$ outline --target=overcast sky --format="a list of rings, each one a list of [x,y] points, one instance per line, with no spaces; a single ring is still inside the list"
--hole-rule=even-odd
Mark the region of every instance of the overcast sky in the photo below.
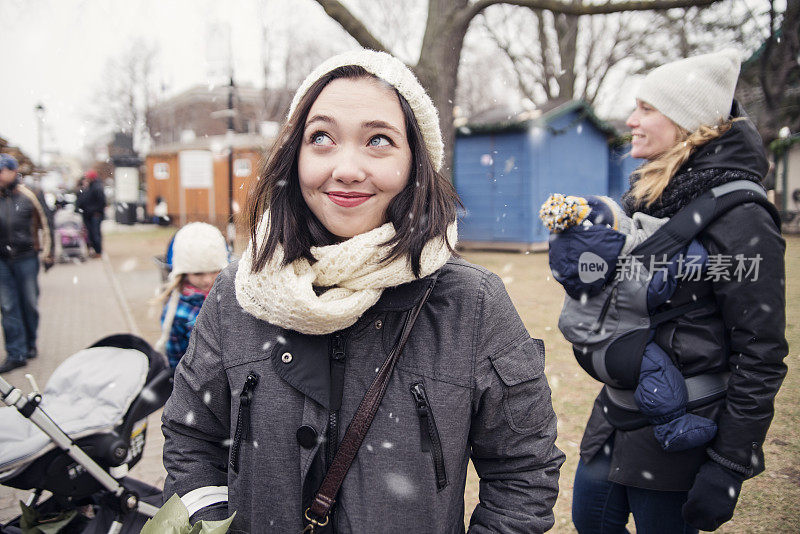
[[[38,153],[36,105],[41,102],[45,108],[44,149],[77,154],[86,141],[94,137],[92,124],[88,117],[96,112],[95,98],[109,58],[118,57],[138,38],[157,48],[156,78],[172,94],[197,83],[208,83],[209,61],[207,36],[213,24],[228,23],[233,30],[232,48],[237,82],[261,85],[261,64],[262,20],[267,20],[270,32],[286,35],[286,31],[331,37],[341,41],[341,30],[327,18],[317,4],[310,0],[298,0],[294,2],[238,0],[1,0],[0,17],[4,26],[0,33],[0,48],[3,52],[0,97],[0,135],[35,159]],[[290,20],[302,20],[302,25],[286,25]]]

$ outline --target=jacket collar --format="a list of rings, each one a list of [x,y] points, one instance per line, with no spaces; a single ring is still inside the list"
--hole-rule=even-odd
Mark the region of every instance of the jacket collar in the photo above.
[[[430,284],[435,283],[439,270],[437,270],[429,276],[409,282],[405,284],[384,290],[378,302],[373,306],[372,310],[381,312],[386,311],[405,311],[413,308],[422,297],[426,289]]]
[[[8,196],[13,193],[16,188],[19,184],[19,180],[16,176],[15,179],[10,183],[8,185],[0,186],[0,196]]]
[[[272,361],[276,373],[294,388],[313,400],[326,409],[330,408],[330,364],[329,359],[333,334],[325,335],[309,335],[289,330],[283,329],[281,335],[272,353]],[[403,312],[411,309],[419,302],[427,288],[437,280],[439,270],[428,276],[384,291],[379,301],[368,312],[376,311]],[[287,353],[292,356],[284,358]]]
[[[731,112],[731,117],[736,119],[729,130],[723,135],[699,148],[679,170],[676,174],[703,170],[712,168],[745,171],[763,178],[768,170],[769,164],[765,154],[761,138],[753,123],[739,103],[734,99]]]

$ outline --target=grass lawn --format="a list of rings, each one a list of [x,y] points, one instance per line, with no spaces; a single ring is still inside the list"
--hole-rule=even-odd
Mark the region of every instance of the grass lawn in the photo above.
[[[558,419],[558,445],[568,456],[561,472],[561,491],[555,508],[556,522],[554,532],[574,532],[569,518],[573,479],[578,457],[578,447],[591,405],[601,386],[581,370],[557,328],[557,321],[563,298],[561,286],[551,278],[546,255],[488,252],[468,252],[463,255],[469,261],[483,265],[501,276],[531,336],[544,339],[547,350],[546,374],[553,392],[552,398]],[[726,533],[773,532],[800,532],[800,390],[800,379],[797,374],[800,361],[797,349],[800,344],[800,236],[787,236],[787,335],[791,352],[786,361],[790,370],[776,401],[776,415],[765,444],[766,472],[745,483],[734,518],[718,531]],[[157,317],[144,306],[152,294],[152,288],[140,282],[147,290],[146,295],[132,285],[126,288],[126,280],[135,285],[138,271],[154,272],[156,266],[149,261],[152,254],[162,254],[174,229],[154,229],[144,231],[107,235],[106,248],[140,327],[147,338],[158,334]],[[467,520],[478,499],[478,484],[476,474],[471,470],[466,492]]]

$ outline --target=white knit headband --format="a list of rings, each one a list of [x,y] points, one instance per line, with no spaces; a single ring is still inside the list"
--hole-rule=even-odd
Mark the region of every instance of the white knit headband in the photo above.
[[[331,71],[344,66],[358,66],[394,87],[409,103],[418,124],[432,163],[437,172],[441,169],[444,153],[444,147],[438,119],[438,113],[430,98],[409,68],[398,59],[386,53],[363,49],[343,53],[326,60],[310,73],[301,84],[295,94],[289,109],[288,118],[292,116],[301,99],[315,82]]]

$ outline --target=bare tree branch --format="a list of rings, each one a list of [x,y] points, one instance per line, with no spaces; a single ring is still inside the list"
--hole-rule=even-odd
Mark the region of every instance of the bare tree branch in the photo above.
[[[341,25],[345,31],[353,37],[362,47],[379,51],[390,52],[376,37],[375,38],[361,21],[357,18],[342,4],[337,0],[316,0],[323,8],[328,16]]]
[[[625,2],[608,2],[604,4],[567,4],[559,0],[480,0],[468,6],[465,16],[470,19],[488,7],[500,3],[510,4],[538,10],[548,10],[552,12],[578,16],[585,15],[607,14],[628,11],[666,10],[678,7],[704,6],[713,4],[722,0],[633,0]]]
[[[536,101],[535,88],[529,85],[525,71],[524,63],[526,57],[531,57],[531,54],[520,55],[516,54],[511,48],[510,44],[504,41],[493,27],[489,24],[485,23],[484,28],[492,41],[503,51],[511,62],[512,68],[515,73],[515,79],[519,90],[523,96],[534,102]],[[547,83],[547,74],[540,68],[534,70],[531,74],[534,84],[546,89]],[[508,19],[504,17],[503,23],[507,23]]]

